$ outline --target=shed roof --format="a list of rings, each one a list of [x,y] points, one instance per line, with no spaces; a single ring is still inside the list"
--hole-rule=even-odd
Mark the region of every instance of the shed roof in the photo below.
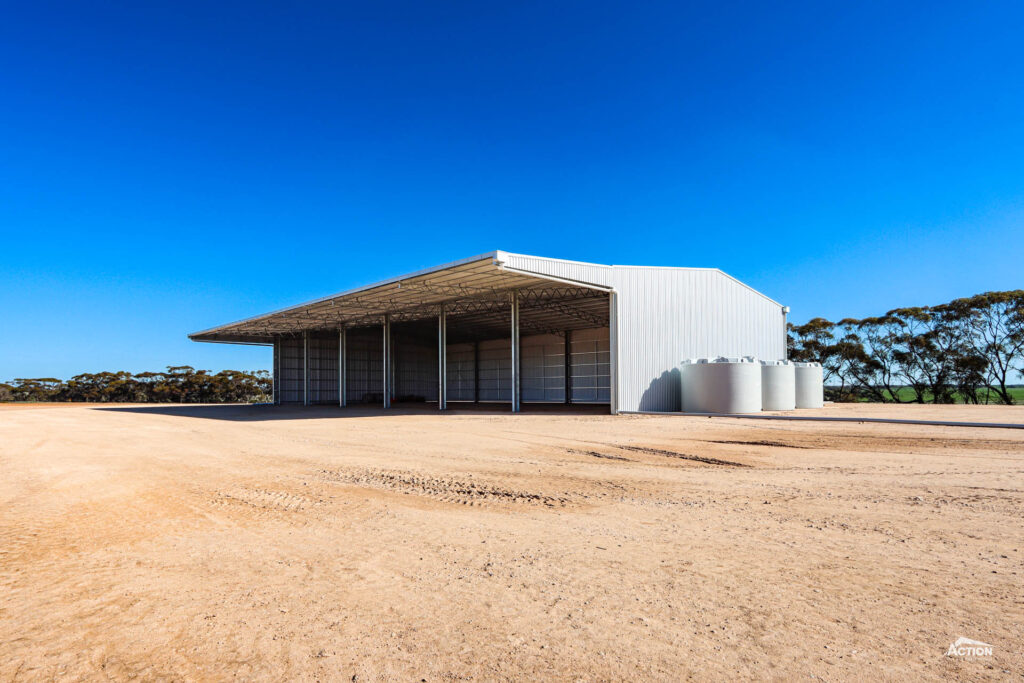
[[[523,310],[522,323],[527,330],[550,332],[607,324],[607,286],[591,282],[580,282],[507,268],[505,264],[507,252],[494,251],[374,283],[301,304],[190,334],[193,341],[262,344],[270,343],[278,336],[379,324],[387,313],[393,322],[420,320],[436,317],[443,304],[449,313],[468,318],[478,330],[505,326],[512,290],[518,291]]]
[[[379,325],[387,314],[393,322],[435,319],[443,306],[450,314],[450,338],[499,336],[508,330],[511,291],[515,290],[520,296],[521,326],[526,332],[548,332],[560,334],[566,330],[608,325],[607,292],[612,291],[613,274],[638,269],[654,271],[706,271],[731,280],[772,303],[782,305],[718,269],[644,266],[613,266],[518,254],[496,250],[370,284],[290,307],[189,334],[193,341],[258,344],[268,344],[280,336]]]

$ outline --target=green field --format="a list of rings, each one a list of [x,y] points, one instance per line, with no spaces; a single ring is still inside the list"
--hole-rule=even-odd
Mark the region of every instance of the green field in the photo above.
[[[1014,400],[1015,404],[1024,405],[1024,386],[1015,386],[1008,389]],[[903,387],[896,391],[900,401],[907,402],[915,400],[915,392],[909,387]],[[989,393],[988,398],[989,402],[995,404],[999,403],[998,396],[994,393]],[[986,399],[986,391],[983,390],[978,392],[979,400],[984,403]],[[931,394],[926,392],[925,397],[927,402],[931,401]],[[962,397],[958,393],[956,396],[958,403],[963,403]]]

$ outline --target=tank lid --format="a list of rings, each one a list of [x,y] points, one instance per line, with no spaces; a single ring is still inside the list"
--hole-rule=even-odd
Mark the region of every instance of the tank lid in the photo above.
[[[798,367],[821,367],[821,362],[793,362]]]
[[[789,366],[796,364],[792,361],[786,360],[761,360],[759,364],[766,366]]]
[[[754,356],[734,357],[730,357],[721,356],[714,358],[691,358],[682,360],[680,364],[723,364],[727,363],[738,364],[756,364],[759,362]]]

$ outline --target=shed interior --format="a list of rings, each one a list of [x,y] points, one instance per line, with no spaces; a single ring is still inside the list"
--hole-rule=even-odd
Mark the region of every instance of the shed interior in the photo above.
[[[384,325],[346,328],[344,333],[320,331],[299,333],[275,339],[275,402],[290,404],[336,404],[341,403],[339,369],[343,361],[345,404],[382,404],[384,397]],[[610,359],[608,325],[584,327],[565,320],[565,329],[521,336],[519,366],[522,403],[610,403]],[[511,403],[513,395],[511,319],[503,336],[491,325],[474,328],[473,321],[446,314],[448,333],[445,348],[446,399],[448,403]],[[439,320],[424,319],[390,323],[390,402],[437,402],[439,398]],[[521,329],[530,329],[528,309],[521,309]],[[308,397],[305,376],[308,370]]]

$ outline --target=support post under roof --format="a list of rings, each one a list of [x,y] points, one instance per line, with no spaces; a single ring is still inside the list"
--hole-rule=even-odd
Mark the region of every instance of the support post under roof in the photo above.
[[[338,386],[339,406],[344,408],[347,404],[346,386],[347,384],[346,370],[347,360],[347,337],[346,330],[344,327],[339,330],[339,346],[338,369]]]
[[[564,378],[564,402],[567,406],[572,403],[572,387],[571,336],[571,330],[566,330],[564,338]]]
[[[480,401],[479,382],[479,367],[480,357],[479,340],[473,342],[473,349],[474,353],[473,360],[473,402],[478,405]]]
[[[438,318],[438,398],[439,410],[447,410],[447,381],[446,350],[447,320],[444,304],[442,304]]]
[[[511,354],[512,388],[512,412],[520,412],[520,374],[519,370],[520,358],[520,345],[519,324],[520,326],[519,297],[518,292],[514,290],[511,296]]]
[[[304,331],[303,336],[303,405],[308,406],[309,404],[309,346],[308,333]]]
[[[392,372],[391,353],[391,325],[390,314],[385,314],[383,321],[383,372],[382,377],[383,399],[383,407],[387,409],[391,407],[391,376]]]
[[[610,414],[618,414],[618,391],[619,343],[617,331],[618,307],[618,295],[614,290],[609,293],[609,359],[610,363],[609,374],[609,386]]]
[[[272,393],[273,403],[276,405],[281,403],[280,390],[281,392],[281,340],[275,339],[273,343],[273,362]]]

